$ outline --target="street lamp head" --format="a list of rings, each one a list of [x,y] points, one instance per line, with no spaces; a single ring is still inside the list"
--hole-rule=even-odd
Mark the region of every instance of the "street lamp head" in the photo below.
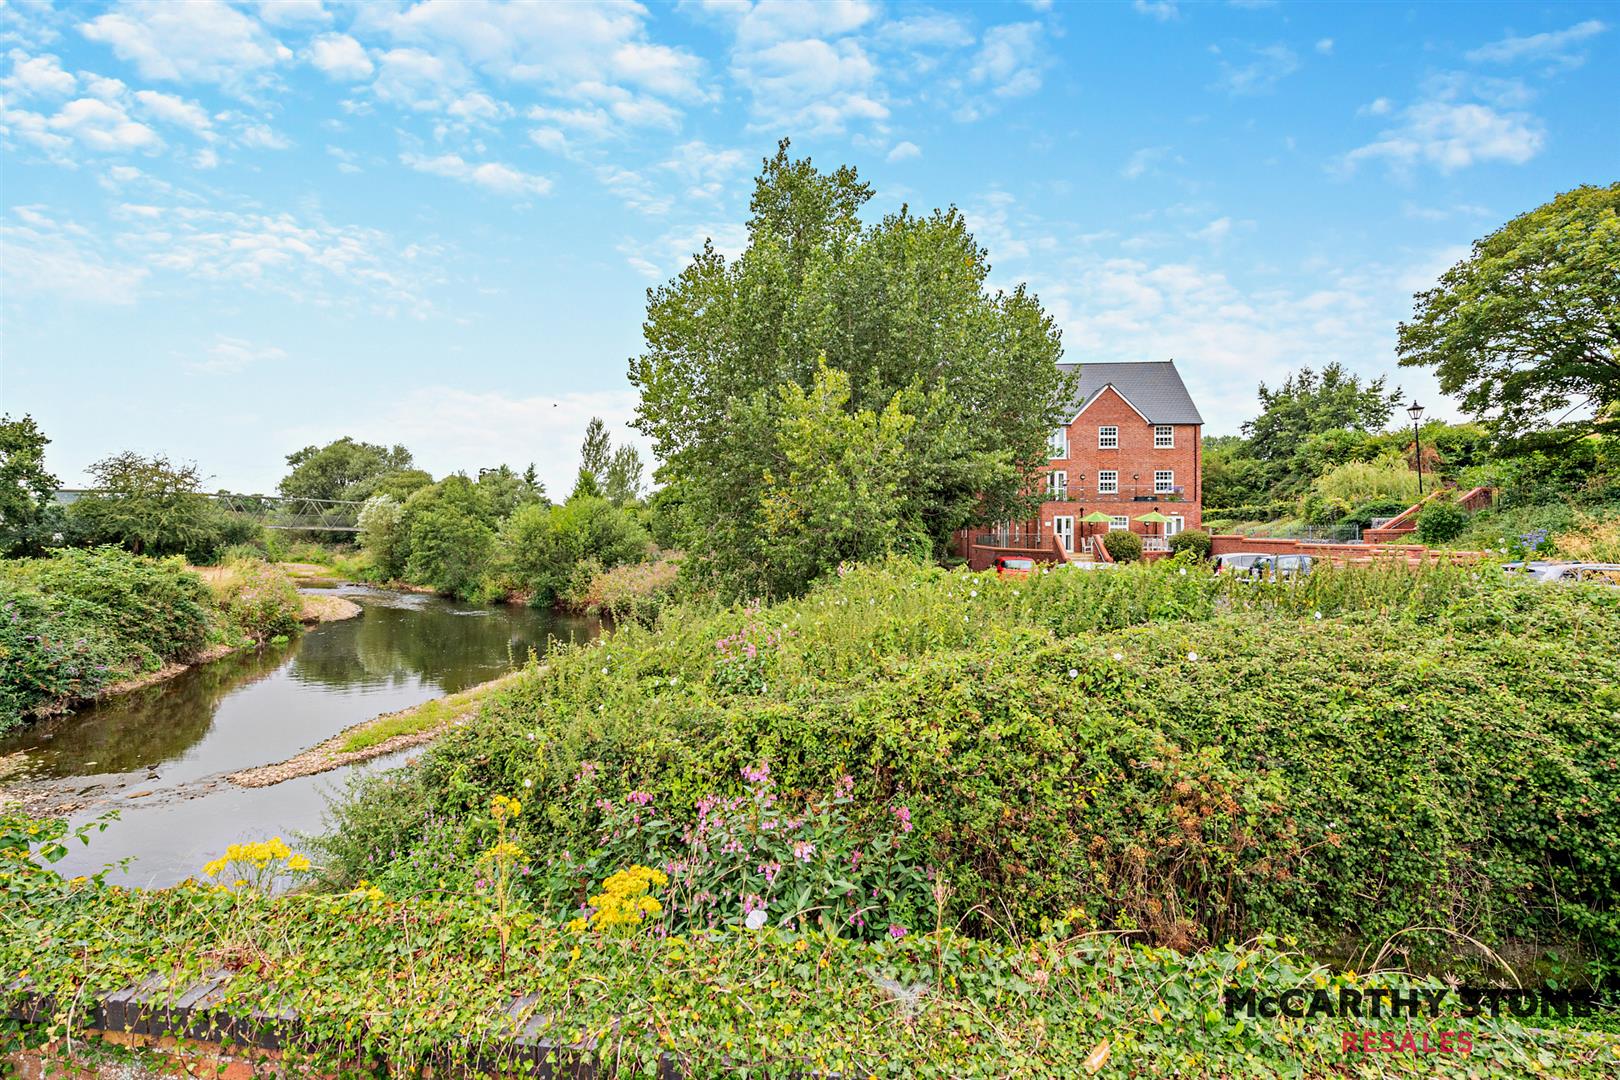
[[[1417,403],[1415,397],[1406,411],[1414,423],[1418,422],[1421,418],[1424,412],[1424,407]]]

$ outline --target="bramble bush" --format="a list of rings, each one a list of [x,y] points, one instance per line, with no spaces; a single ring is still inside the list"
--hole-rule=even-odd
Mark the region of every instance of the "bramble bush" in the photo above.
[[[601,840],[572,783],[586,761],[601,769],[602,797],[619,807],[633,790],[650,795],[667,821],[692,820],[702,799],[746,797],[739,769],[768,764],[780,798],[805,801],[852,776],[851,827],[868,828],[893,804],[910,809],[920,858],[952,882],[951,919],[976,932],[1072,909],[1076,924],[1143,934],[1187,948],[1268,931],[1296,933],[1314,948],[1352,951],[1413,927],[1442,927],[1497,947],[1551,953],[1600,974],[1620,963],[1620,847],[1620,605],[1620,596],[1594,586],[1543,590],[1468,566],[1324,568],[1298,582],[1237,582],[1207,574],[1181,556],[1155,565],[1006,579],[899,564],[852,570],[801,599],[759,609],[667,611],[655,631],[627,625],[590,646],[557,651],[488,700],[478,721],[449,735],[401,779],[380,779],[340,817],[325,870],[335,882],[378,877],[413,857],[430,816],[441,846],[454,849],[491,792],[524,791],[522,842],[535,862],[593,851]],[[774,635],[741,682],[717,661],[718,643],[764,630]],[[1422,930],[1400,939],[1413,956],[1456,956],[1449,933]]]
[[[232,627],[257,644],[263,644],[277,637],[288,637],[298,632],[303,603],[295,586],[284,571],[261,560],[239,559],[228,564],[226,575],[216,591],[216,600],[223,615]]]
[[[1211,536],[1207,531],[1195,529],[1181,531],[1168,540],[1168,548],[1172,553],[1191,552],[1196,559],[1203,560],[1209,558],[1212,544]]]
[[[1468,523],[1468,512],[1447,497],[1442,496],[1426,505],[1418,515],[1416,526],[1418,537],[1424,544],[1443,544],[1453,540],[1463,533]]]

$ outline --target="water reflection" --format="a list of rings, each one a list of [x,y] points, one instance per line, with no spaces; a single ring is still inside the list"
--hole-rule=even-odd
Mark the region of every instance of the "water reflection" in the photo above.
[[[89,710],[28,727],[0,741],[0,755],[21,752],[23,777],[73,790],[82,778],[98,777],[104,788],[125,792],[116,802],[124,818],[95,843],[95,857],[104,860],[139,852],[145,867],[131,867],[131,879],[145,880],[161,866],[193,866],[195,850],[225,826],[242,836],[307,826],[323,804],[313,783],[257,798],[225,790],[165,804],[165,789],[284,759],[355,723],[489,680],[522,663],[532,649],[543,655],[550,640],[586,641],[600,630],[596,621],[513,607],[484,607],[365,588],[330,589],[362,604],[358,618],[316,627],[289,645],[228,657]]]

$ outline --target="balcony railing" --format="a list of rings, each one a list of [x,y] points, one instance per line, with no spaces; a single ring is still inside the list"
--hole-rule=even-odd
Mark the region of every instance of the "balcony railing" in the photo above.
[[[1189,497],[1186,489],[1181,485],[1174,486],[1168,490],[1158,490],[1154,484],[1123,481],[1117,486],[1117,491],[1107,492],[1099,490],[1095,484],[1081,485],[1070,484],[1064,494],[1054,494],[1049,487],[1045,489],[1044,501],[1076,502],[1103,501],[1119,502],[1123,501],[1176,503],[1188,501]]]

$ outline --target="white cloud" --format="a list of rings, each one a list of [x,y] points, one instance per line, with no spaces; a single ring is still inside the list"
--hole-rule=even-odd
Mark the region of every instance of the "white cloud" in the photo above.
[[[510,197],[518,197],[547,194],[553,182],[546,177],[526,173],[499,162],[470,163],[456,154],[447,154],[431,158],[408,153],[401,156],[402,162],[415,170],[472,184],[492,192]]]
[[[272,26],[299,26],[307,24],[324,24],[330,22],[332,17],[320,0],[258,0],[257,7],[260,19]]]
[[[1522,165],[1538,154],[1546,140],[1540,121],[1524,112],[1502,112],[1488,105],[1429,99],[1404,109],[1397,125],[1382,132],[1376,140],[1349,152],[1342,160],[1343,169],[1350,172],[1363,161],[1383,160],[1396,170],[1407,170],[1418,165],[1432,166],[1445,174],[1481,162],[1503,162]]]
[[[325,33],[312,38],[306,55],[313,66],[331,78],[344,81],[357,81],[368,77],[374,72],[374,65],[359,42],[349,35],[340,33]]]
[[[1177,0],[1133,0],[1133,9],[1139,13],[1150,17],[1160,22],[1165,22],[1173,20],[1179,17],[1179,10]]]
[[[1598,19],[1584,21],[1561,31],[1547,32],[1521,37],[1511,35],[1466,53],[1467,59],[1474,62],[1514,63],[1520,61],[1546,61],[1555,69],[1576,67],[1585,62],[1586,54],[1580,46],[1609,28]]]
[[[922,151],[916,144],[910,141],[902,141],[893,147],[887,155],[886,160],[893,163],[921,156]]]
[[[111,262],[95,249],[91,233],[75,224],[59,222],[35,208],[17,207],[12,210],[21,223],[0,222],[0,244],[6,255],[0,262],[0,294],[9,299],[47,295],[78,302],[121,305],[133,304],[148,271],[142,267]]]
[[[1388,97],[1379,97],[1358,109],[1358,115],[1386,116],[1393,111],[1393,103]]]
[[[237,89],[266,73],[278,63],[292,58],[292,53],[249,16],[219,0],[187,0],[181,4],[159,0],[125,0],[112,11],[80,24],[80,32],[91,40],[110,46],[120,58],[135,65],[140,74],[149,79],[211,82]]]
[[[27,96],[45,96],[64,97],[74,92],[77,86],[75,77],[61,68],[58,58],[53,55],[32,56],[20,49],[12,49],[9,55],[13,62],[12,73],[0,82],[0,86]]]
[[[250,123],[242,128],[237,137],[237,141],[242,145],[250,148],[276,150],[288,149],[292,144],[285,136],[273,130],[266,125],[257,123]]]
[[[878,38],[909,48],[959,48],[974,44],[975,38],[967,23],[956,16],[938,12],[927,12],[883,23],[878,33]]]
[[[859,41],[847,38],[832,42],[818,38],[779,41],[750,52],[734,55],[733,75],[753,93],[752,111],[755,129],[784,130],[810,135],[835,135],[844,133],[851,123],[884,121],[890,115],[878,83],[878,70]]]
[[[1232,219],[1226,215],[1209,222],[1205,227],[1196,231],[1192,235],[1196,238],[1214,244],[1218,244],[1226,238],[1231,232],[1233,225]]]
[[[204,138],[212,136],[212,122],[207,111],[199,105],[174,95],[152,90],[140,90],[133,95],[146,114],[159,121],[187,128]]]
[[[1040,88],[1043,62],[1041,43],[1043,31],[1039,23],[1029,22],[992,27],[985,35],[982,46],[969,71],[971,82],[989,85],[993,93],[1000,97],[1013,97],[1026,95]]]
[[[52,130],[71,136],[90,148],[105,152],[153,151],[162,147],[163,141],[156,131],[146,125],[132,119],[121,105],[96,98],[80,98],[65,104],[47,123]]]
[[[738,223],[729,222],[721,224],[676,226],[650,242],[628,239],[619,245],[619,251],[626,256],[627,263],[641,275],[651,280],[662,280],[671,276],[688,263],[693,255],[701,251],[706,243],[711,243],[717,252],[728,259],[734,259],[746,248],[748,240],[746,227]]]
[[[285,360],[287,354],[280,348],[268,346],[259,346],[242,339],[218,335],[213,343],[205,350],[202,358],[188,363],[187,368],[192,371],[207,374],[222,374],[239,372],[258,363],[275,363]]]
[[[1280,43],[1251,49],[1253,58],[1247,64],[1234,64],[1223,59],[1220,64],[1221,74],[1217,84],[1219,88],[1234,96],[1251,96],[1271,92],[1281,80],[1299,69],[1300,63],[1296,54],[1287,46]]]
[[[112,215],[125,226],[115,239],[118,247],[158,275],[179,275],[196,282],[274,293],[320,308],[349,307],[363,302],[389,316],[425,317],[433,308],[427,294],[438,278],[442,252],[420,245],[399,246],[381,230],[331,224],[319,216],[225,210],[185,205],[167,206],[123,204]]]
[[[1334,39],[1330,37],[1325,37],[1318,40],[1315,44],[1315,49],[1319,54],[1328,55],[1332,55],[1335,44]]]
[[[1143,147],[1133,152],[1119,174],[1126,179],[1136,179],[1148,174],[1159,172],[1161,164],[1171,161],[1180,162],[1180,158],[1174,156],[1172,148],[1168,146]]]
[[[400,48],[387,51],[378,58],[379,70],[373,89],[380,100],[418,110],[441,108],[458,97],[468,78],[460,64],[417,48]]]

